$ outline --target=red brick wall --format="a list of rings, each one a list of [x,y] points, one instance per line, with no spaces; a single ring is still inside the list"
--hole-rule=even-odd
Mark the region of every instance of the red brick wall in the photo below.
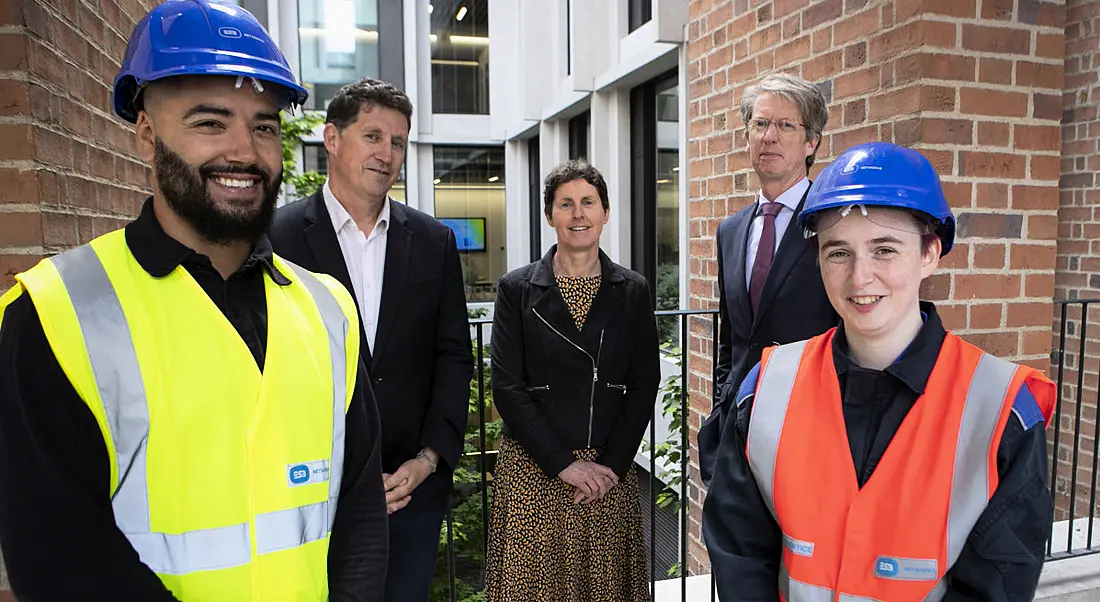
[[[854,144],[877,139],[919,148],[939,170],[959,224],[957,245],[923,289],[924,297],[938,303],[947,327],[998,355],[1048,369],[1058,223],[1065,7],[1055,2],[1024,0],[691,0],[688,39],[691,277],[692,307],[717,307],[718,297],[714,237],[719,221],[754,200],[758,188],[744,149],[744,130],[737,107],[744,88],[769,72],[790,71],[820,84],[830,99],[830,118],[816,171],[834,155]],[[692,362],[692,437],[710,409],[711,386],[708,359],[713,346],[702,328],[691,340]],[[693,542],[689,571],[704,572],[708,563],[699,538],[701,488],[692,474],[690,532]]]
[[[134,216],[150,188],[150,171],[133,153],[133,130],[111,113],[110,90],[133,25],[156,2],[152,0],[0,0],[0,227],[0,293],[11,287],[14,275],[34,265],[38,260],[117,228]],[[0,590],[8,585],[0,564]],[[0,591],[0,601],[9,594]]]
[[[1056,296],[1061,299],[1100,299],[1100,179],[1095,174],[1100,168],[1100,122],[1096,106],[1100,99],[1100,79],[1096,76],[1100,65],[1100,0],[1068,0],[1066,21],[1064,111],[1062,124],[1061,183],[1057,249]],[[1095,483],[1092,468],[1096,446],[1097,381],[1100,370],[1100,303],[1089,306],[1085,340],[1084,371],[1079,371],[1082,361],[1080,355],[1082,306],[1067,306],[1064,362],[1062,419],[1051,433],[1052,444],[1056,436],[1059,463],[1055,468],[1056,500],[1058,518],[1068,517],[1070,493],[1073,489],[1073,454],[1076,449],[1078,456],[1076,516],[1088,515],[1090,485]],[[1055,311],[1055,366],[1061,336],[1060,311]],[[1083,403],[1078,409],[1078,395]]]
[[[45,257],[119,227],[136,213],[150,186],[149,169],[133,155],[133,130],[110,110],[110,90],[133,25],[155,2],[151,0],[0,0],[0,141],[0,239],[0,292],[12,286],[14,275]]]

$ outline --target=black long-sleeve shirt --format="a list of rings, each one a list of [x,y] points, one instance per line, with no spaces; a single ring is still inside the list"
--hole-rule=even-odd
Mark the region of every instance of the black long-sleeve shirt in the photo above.
[[[948,572],[948,591],[944,601],[1022,602],[1033,598],[1045,556],[1045,542],[1051,531],[1053,508],[1046,484],[1047,468],[1046,441],[1042,420],[1025,427],[1020,420],[1010,419],[1004,431],[997,454],[999,484],[967,540],[959,558]],[[715,466],[715,474],[703,508],[703,532],[722,602],[779,600],[777,586],[783,539],[778,525],[765,504],[749,466],[745,452],[753,397],[745,397],[737,407],[734,428],[724,429]],[[849,444],[860,488],[869,479],[911,407],[923,391],[947,334],[932,304],[921,303],[927,319],[915,339],[897,362],[881,371],[862,368],[850,359],[842,325],[837,330],[833,344],[833,357],[842,394],[842,407]]]
[[[0,466],[5,466],[6,477],[0,480],[0,540],[14,593],[22,600],[69,602],[76,599],[165,601],[176,600],[138,556],[115,523],[110,497],[109,465],[106,447],[94,416],[72,386],[51,350],[32,300],[25,292],[8,306],[0,323]],[[362,365],[347,413],[344,473],[328,556],[330,599],[334,601],[381,600],[388,552],[388,526],[381,475],[379,418]],[[164,277],[182,264],[230,321],[263,370],[267,339],[267,312],[263,272],[282,286],[291,281],[273,265],[271,247],[266,238],[260,239],[242,268],[224,280],[207,259],[167,235],[156,220],[149,201],[138,218],[126,227],[126,241],[137,262],[154,277]]]

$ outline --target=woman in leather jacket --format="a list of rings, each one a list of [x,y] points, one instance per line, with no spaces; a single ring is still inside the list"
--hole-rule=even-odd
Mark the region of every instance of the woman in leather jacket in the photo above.
[[[600,233],[611,211],[603,176],[583,159],[559,165],[546,179],[544,196],[546,221],[557,231],[558,241],[541,260],[503,275],[498,284],[491,343],[493,396],[504,423],[504,436],[496,465],[489,534],[486,583],[488,600],[633,601],[649,600],[649,579],[641,521],[637,475],[632,462],[653,412],[660,376],[657,334],[649,286],[642,276],[611,261],[599,248]]]

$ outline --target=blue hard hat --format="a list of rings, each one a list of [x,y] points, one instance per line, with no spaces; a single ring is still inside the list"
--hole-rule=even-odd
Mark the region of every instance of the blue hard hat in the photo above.
[[[307,91],[298,84],[285,58],[267,32],[251,13],[237,6],[213,0],[169,0],[155,7],[134,26],[119,74],[115,79],[113,95],[114,110],[120,117],[132,123],[137,119],[138,108],[135,103],[142,86],[150,82],[169,77],[187,75],[221,75],[249,77],[261,82],[275,84],[285,91],[287,104],[303,104],[308,96]]]
[[[810,188],[803,209],[798,217],[799,225],[806,230],[813,230],[815,215],[825,210],[853,205],[893,207],[921,213],[932,219],[936,233],[942,241],[941,257],[949,252],[953,244],[955,232],[955,221],[945,196],[937,173],[929,161],[917,151],[885,142],[873,142],[853,146],[841,154],[822,170]]]

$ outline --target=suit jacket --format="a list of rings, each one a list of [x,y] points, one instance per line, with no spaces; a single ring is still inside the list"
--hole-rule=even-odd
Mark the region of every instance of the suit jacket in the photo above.
[[[391,215],[388,232],[378,324],[373,354],[367,344],[361,345],[363,360],[367,367],[380,414],[382,434],[382,469],[391,474],[404,462],[413,458],[421,447],[430,447],[440,455],[440,468],[413,493],[410,508],[450,493],[453,472],[463,450],[469,402],[469,388],[474,365],[460,261],[453,232],[433,217],[389,199]],[[321,191],[286,206],[277,211],[270,238],[277,254],[307,269],[332,275],[354,295],[354,288]]]
[[[720,299],[720,320],[718,358],[715,374],[715,394],[712,412],[699,432],[700,469],[704,484],[709,485],[720,436],[741,381],[758,362],[765,347],[808,339],[838,324],[839,319],[825,293],[813,241],[805,238],[796,221],[806,199],[804,195],[781,241],[765,281],[757,315],[752,312],[746,281],[745,267],[748,238],[757,207],[755,202],[723,220],[716,234]]]

